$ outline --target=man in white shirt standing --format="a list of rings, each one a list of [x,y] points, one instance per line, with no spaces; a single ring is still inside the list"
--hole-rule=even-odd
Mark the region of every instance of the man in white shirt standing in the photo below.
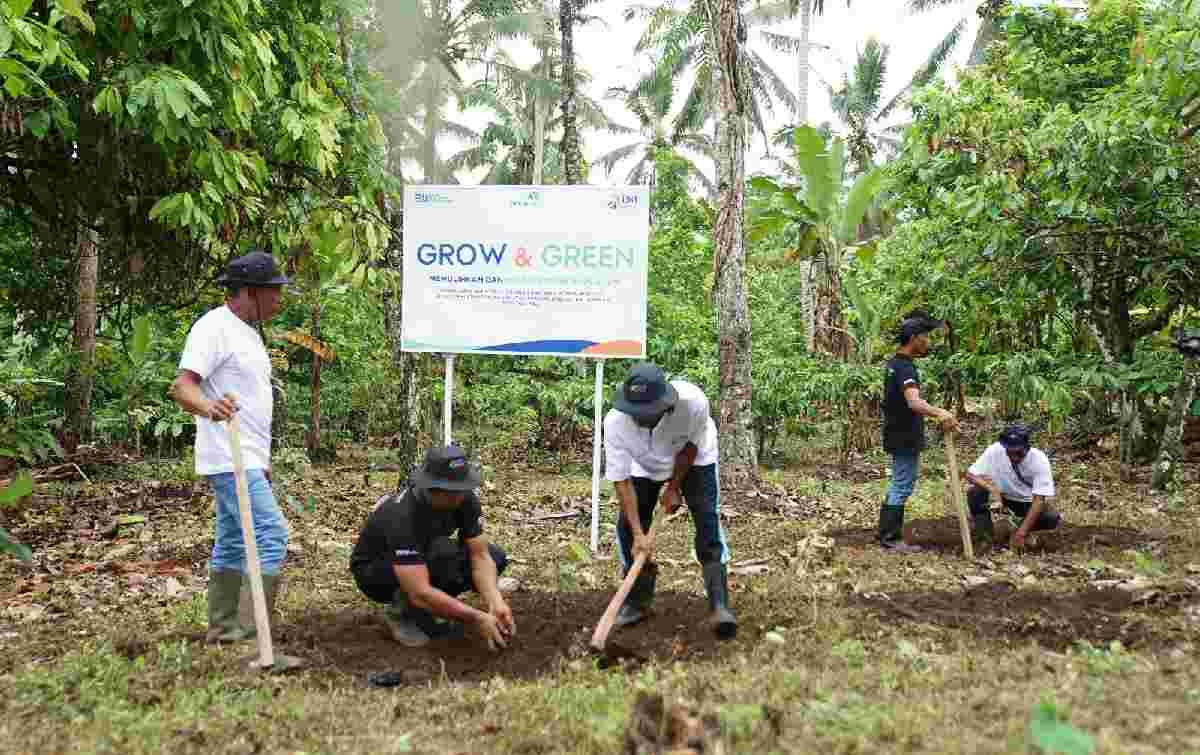
[[[191,327],[170,394],[177,403],[196,418],[195,471],[210,480],[216,504],[216,525],[208,591],[208,642],[248,640],[255,630],[239,617],[239,598],[246,566],[229,435],[222,423],[236,414],[240,417],[242,450],[268,611],[273,607],[280,585],[280,570],[286,557],[288,537],[287,522],[274,497],[270,479],[271,430],[273,403],[270,360],[262,338],[252,324],[268,321],[281,310],[281,287],[289,282],[268,252],[255,251],[231,261],[218,282],[229,290],[224,305],[208,312]]]
[[[654,510],[660,498],[668,515],[684,501],[691,512],[695,529],[694,550],[700,561],[711,611],[709,622],[720,639],[731,639],[737,634],[736,616],[729,607],[727,569],[729,554],[721,524],[717,434],[704,391],[683,379],[668,382],[662,370],[649,362],[635,365],[614,396],[614,407],[605,417],[606,478],[613,482],[621,508],[618,526],[618,546],[625,574],[638,554],[647,553],[647,562],[617,616],[616,626],[629,626],[644,618],[654,596],[657,567],[653,562],[654,539],[650,531]]]
[[[1050,461],[1043,450],[1031,447],[1030,429],[1020,423],[1005,427],[997,442],[989,446],[968,470],[966,477],[970,485],[967,495],[968,504],[974,518],[974,529],[979,539],[989,544],[995,537],[989,506],[990,493],[995,493],[1006,508],[1022,520],[1020,525],[1012,534],[1010,543],[1013,548],[1023,548],[1029,532],[1056,529],[1062,522],[1061,515],[1053,511],[1047,500],[1056,496]]]

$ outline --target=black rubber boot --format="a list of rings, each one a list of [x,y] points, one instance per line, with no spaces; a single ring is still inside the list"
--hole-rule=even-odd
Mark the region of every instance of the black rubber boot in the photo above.
[[[704,582],[711,610],[710,621],[719,639],[726,640],[734,638],[737,632],[737,624],[735,614],[729,606],[729,596],[726,564],[717,561],[704,564],[703,569]]]
[[[620,627],[636,624],[644,619],[654,596],[658,568],[655,563],[647,563],[636,579],[625,601],[619,610],[614,625]]]
[[[986,510],[980,513],[972,512],[972,532],[975,544],[985,547],[991,547],[995,541],[994,523],[990,511]]]
[[[904,542],[902,537],[904,517],[904,508],[884,505],[880,509],[879,539],[881,547],[887,552],[904,554],[921,552],[923,550],[918,546],[910,545]]]

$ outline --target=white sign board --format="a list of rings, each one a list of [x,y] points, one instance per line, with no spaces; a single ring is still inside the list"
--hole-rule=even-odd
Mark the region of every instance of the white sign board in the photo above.
[[[649,213],[646,187],[611,188],[584,186],[409,186],[405,188],[402,334],[404,351],[609,357],[645,357]]]

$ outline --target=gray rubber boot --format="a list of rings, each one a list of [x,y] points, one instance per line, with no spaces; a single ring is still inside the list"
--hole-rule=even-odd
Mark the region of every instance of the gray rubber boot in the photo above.
[[[646,616],[655,594],[656,580],[658,570],[656,563],[648,563],[643,568],[636,579],[630,592],[618,612],[614,625],[618,627],[630,626],[643,620]]]
[[[208,620],[209,626],[205,640],[210,643],[244,641],[254,636],[239,620],[239,595],[242,583],[242,573],[236,570],[215,570],[210,572],[208,588]]]
[[[256,639],[257,629],[254,617],[252,596],[248,579],[245,579],[239,592],[238,613],[238,620],[247,639]],[[278,617],[276,610],[276,603],[283,584],[282,575],[269,575],[263,574],[262,579],[269,624],[274,635]],[[276,650],[274,654],[274,670],[289,670],[302,667],[305,663],[302,659],[281,653]]]
[[[737,624],[735,614],[729,606],[729,597],[727,574],[727,566],[723,563],[717,561],[704,564],[703,569],[704,581],[711,611],[710,622],[719,639],[726,640],[734,638],[737,632]]]

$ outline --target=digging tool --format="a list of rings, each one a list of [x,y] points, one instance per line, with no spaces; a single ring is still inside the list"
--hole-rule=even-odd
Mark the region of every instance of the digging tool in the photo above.
[[[259,558],[241,444],[239,417],[235,414],[227,421],[227,430],[229,434],[233,461],[236,488],[248,569],[259,653],[259,659],[251,664],[255,668],[267,670],[276,666]]]
[[[954,439],[955,433],[947,430],[944,434],[947,463],[947,483],[950,489],[950,500],[957,513],[963,542],[964,552],[967,559],[973,560],[975,556],[971,539],[970,525],[962,498],[962,489]]]
[[[603,653],[608,636],[612,629],[621,606],[628,596],[638,576],[644,567],[647,560],[646,554],[640,554],[635,559],[618,590],[608,605],[592,636],[590,643],[590,648],[597,653]],[[663,517],[653,523],[649,532],[654,533],[658,531],[659,523],[672,520],[683,514],[683,509],[682,505],[678,511]]]

